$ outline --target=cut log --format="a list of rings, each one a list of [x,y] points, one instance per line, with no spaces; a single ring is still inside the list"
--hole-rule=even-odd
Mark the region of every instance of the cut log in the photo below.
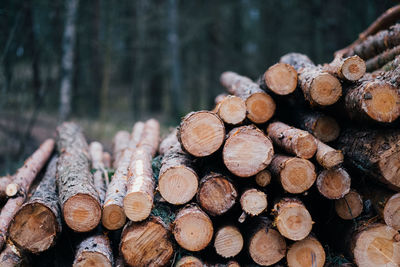
[[[160,126],[158,121],[154,119],[150,119],[144,124],[144,128],[140,140],[137,144],[137,147],[142,149],[147,150],[151,157],[155,156],[158,149],[159,144],[160,140]],[[135,139],[135,136],[132,137]]]
[[[290,94],[294,92],[297,86],[297,73],[295,69],[291,65],[283,63],[277,63],[268,68],[268,70],[264,74],[260,83],[261,88],[270,90],[274,93],[278,95],[286,95]]]
[[[203,267],[204,265],[204,264],[200,259],[193,256],[185,256],[178,260],[178,261],[175,266],[176,267]]]
[[[10,242],[8,242],[3,250],[0,255],[0,266],[5,267],[27,267],[31,266],[24,255],[23,256],[23,252]]]
[[[221,74],[220,80],[221,84],[232,94],[237,96],[241,98],[245,101],[247,112],[247,118],[254,123],[258,124],[267,122],[275,113],[276,105],[274,101],[271,96],[266,93],[255,83],[250,79],[233,72],[225,72]]]
[[[217,105],[219,103],[225,98],[229,96],[230,95],[226,93],[222,93],[218,95],[217,95],[214,100],[215,105]]]
[[[22,206],[16,214],[10,225],[9,229],[10,239],[19,247],[32,253],[39,253],[45,251],[55,244],[56,238],[61,231],[62,227],[61,218],[61,213],[58,201],[58,195],[56,189],[56,172],[57,158],[53,157],[48,165],[45,173],[39,185],[29,201]]]
[[[111,153],[105,152],[104,153],[103,151],[102,162],[105,168],[109,169],[111,168],[112,158],[110,154]]]
[[[268,125],[267,131],[268,135],[274,143],[283,149],[287,152],[295,155],[302,158],[308,159],[314,156],[317,150],[317,145],[316,140],[311,134],[307,132],[290,126],[281,122],[274,122]]]
[[[351,179],[348,173],[342,168],[332,168],[334,169],[324,170],[318,175],[316,183],[318,191],[325,197],[329,199],[338,199],[342,198],[349,193],[351,184]]]
[[[215,235],[214,246],[217,254],[225,258],[233,257],[240,253],[243,247],[244,241],[241,233],[237,227],[233,226],[224,226],[217,231]]]
[[[130,266],[136,267],[147,266],[166,266],[170,261],[174,254],[174,248],[172,243],[170,234],[166,226],[160,218],[152,216],[149,219],[139,223],[130,222],[125,226],[121,236],[120,250],[126,263]]]
[[[266,168],[271,161],[274,153],[272,142],[263,132],[253,125],[245,126],[232,129],[229,133],[223,149],[223,160],[226,167],[235,175],[242,177],[249,177],[254,175]]]
[[[291,240],[297,241],[303,239],[309,235],[311,231],[313,222],[310,213],[301,201],[297,199],[293,198],[282,198],[274,207],[275,223],[280,234],[287,238]]]
[[[267,195],[263,192],[256,189],[248,189],[242,193],[240,200],[240,202],[242,209],[245,213],[250,215],[252,216],[256,216],[260,214],[267,209]]]
[[[128,131],[120,131],[114,136],[113,143],[113,150],[112,148],[113,156],[113,165],[114,169],[117,169],[118,167],[118,162],[119,162],[123,152],[128,146],[130,138],[130,135]]]
[[[317,146],[316,159],[319,164],[323,167],[327,169],[329,169],[337,166],[343,163],[344,159],[343,153],[339,150],[335,150],[335,149],[329,146],[318,140],[317,141]]]
[[[81,242],[78,246],[73,265],[75,267],[97,266],[102,267],[113,267],[113,259],[112,250],[110,244],[110,242],[106,236],[102,235],[96,235],[91,237],[87,238]]]
[[[105,178],[107,177],[108,180],[108,175],[105,169],[105,167],[103,163],[103,149],[102,145],[98,142],[92,142],[89,147],[89,151],[92,161],[92,167],[95,171],[93,175],[94,185],[97,192],[99,196],[100,204],[102,206],[105,198],[106,191]]]
[[[396,88],[388,82],[374,79],[370,81],[364,81],[354,86],[347,91],[345,98],[345,104],[346,110],[350,118],[359,121],[367,121],[387,123],[393,122],[395,120],[400,116],[400,94]]]
[[[54,140],[48,138],[25,162],[21,169],[20,167],[14,177],[13,182],[19,186],[21,194],[7,200],[6,204],[2,208],[0,214],[0,249],[3,248],[5,242],[8,235],[8,229],[11,222],[15,215],[26,199],[26,195],[30,188],[33,181],[36,177],[39,172],[43,167],[52,153],[54,148]]]
[[[314,64],[307,56],[296,53],[291,53],[284,56],[280,59],[280,62],[292,65],[298,73],[298,83],[303,92],[305,99],[313,106],[328,106],[337,102],[342,94],[342,88],[338,79],[325,71],[321,68],[314,65]]]
[[[172,232],[178,244],[183,248],[190,251],[199,251],[205,248],[211,241],[213,234],[213,224],[208,215],[195,205],[189,205],[179,211],[173,223],[173,228]]]
[[[228,124],[235,125],[242,123],[246,117],[246,106],[245,101],[241,98],[236,96],[230,95],[228,95],[219,102],[216,105],[216,106],[213,111],[226,123]]]
[[[153,205],[155,182],[153,178],[153,174],[151,162],[152,160],[151,150],[138,147],[133,154],[131,164],[130,162],[129,169],[127,187],[127,192],[123,201],[124,212],[129,219],[135,222],[144,220],[149,216]]]
[[[340,79],[354,82],[360,79],[365,74],[366,70],[366,64],[364,60],[359,57],[360,56],[355,55],[347,58],[337,57],[330,63],[323,66],[323,70],[339,78]]]
[[[301,112],[296,114],[292,114],[297,122],[299,127],[300,128],[307,131],[312,134],[318,139],[323,142],[330,142],[335,140],[339,137],[340,131],[340,127],[335,118],[326,115],[320,112]]]
[[[385,130],[375,131],[371,130],[347,129],[341,136],[338,141],[338,148],[342,150],[348,162],[352,164],[367,175],[367,176],[372,177],[381,182],[387,184],[391,189],[400,190],[400,131],[396,130]]]
[[[190,156],[182,150],[180,145],[176,136],[176,131],[173,131],[168,137],[164,139],[160,146],[160,153],[163,153],[163,157],[159,174],[158,183],[158,190],[163,198],[168,202],[175,205],[185,204],[191,200],[196,194],[198,187],[198,177],[194,169],[192,160]]]
[[[256,183],[261,187],[265,187],[270,184],[271,180],[271,173],[267,170],[263,170],[256,174],[255,179]]]
[[[172,148],[178,144],[180,145],[179,141],[177,136],[178,130],[177,128],[174,128],[162,141],[160,144],[159,149],[159,155],[163,156]]]
[[[353,190],[352,190],[342,198],[335,200],[335,208],[337,215],[341,218],[345,220],[350,220],[356,218],[362,213],[363,209],[363,201],[361,195],[357,192]]]
[[[197,195],[197,201],[201,207],[209,214],[213,216],[221,215],[225,213],[233,207],[236,201],[238,195],[237,191],[231,181],[226,177],[220,174],[216,173],[210,173],[201,179],[199,189]]]
[[[3,200],[7,198],[10,193],[11,192],[7,192],[8,185],[11,184],[12,184],[12,178],[9,176],[3,176],[5,177],[0,177],[0,200]],[[15,192],[16,193],[12,192],[11,196],[15,195],[17,193],[18,189],[19,188],[14,188],[17,190],[13,190],[13,191],[17,191]]]
[[[285,240],[278,231],[271,228],[271,223],[268,219],[264,218],[259,218],[259,224],[251,229],[251,233],[248,234],[249,238],[249,253],[254,262],[260,265],[265,266],[269,266],[274,264],[278,262],[285,257],[286,253],[286,244]]]
[[[287,259],[288,267],[303,267],[307,266],[318,267],[323,267],[325,263],[326,255],[324,249],[319,241],[315,238],[310,236],[300,241],[295,242],[288,250],[287,255]]]
[[[226,267],[240,267],[240,264],[238,262],[234,261],[229,261],[226,265]]]
[[[387,50],[380,54],[379,54],[372,58],[366,61],[366,68],[368,72],[372,72],[378,69],[379,69],[385,65],[389,62],[395,59],[396,56],[400,54],[400,45],[396,46],[391,49]]]
[[[211,155],[219,149],[223,143],[225,136],[225,129],[223,121],[215,113],[208,111],[199,111],[197,112],[192,112],[185,116],[182,121],[178,133],[178,138],[184,150],[193,156],[200,157]]]
[[[291,157],[279,154],[276,154],[273,159],[269,167],[269,169],[274,177],[279,181],[285,191],[293,194],[297,194],[302,193],[306,191],[313,185],[315,181],[317,176],[315,170],[315,166],[308,160],[295,157]]]
[[[60,203],[65,221],[68,226],[75,231],[80,232],[86,232],[94,229],[99,224],[101,217],[101,209],[99,197],[96,189],[94,185],[93,176],[90,171],[90,162],[89,149],[80,127],[73,123],[64,123],[57,128],[57,147],[60,154],[57,165],[57,181]]]

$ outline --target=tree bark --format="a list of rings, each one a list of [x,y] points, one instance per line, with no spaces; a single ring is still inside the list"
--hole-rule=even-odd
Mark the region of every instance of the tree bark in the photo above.
[[[138,148],[141,148],[145,150],[149,153],[151,157],[155,156],[158,149],[159,144],[160,140],[160,126],[158,121],[154,119],[149,119],[151,120],[146,121],[143,129],[143,133],[141,134],[141,138],[137,145]]]
[[[73,265],[75,267],[93,266],[112,267],[113,265],[113,256],[112,251],[109,240],[106,236],[102,235],[96,235],[89,237],[82,241],[78,246]]]
[[[368,72],[372,72],[380,68],[389,62],[395,59],[396,56],[400,54],[400,45],[396,46],[391,49],[385,51],[366,61],[366,69]]]
[[[298,77],[298,73],[291,65],[283,63],[276,63],[267,69],[267,70],[262,77],[260,83],[260,87],[265,90],[269,90],[278,95],[287,95],[293,93],[297,87]]]
[[[228,258],[233,257],[240,253],[243,247],[244,242],[243,237],[239,229],[235,226],[227,225],[229,226],[224,226],[218,229],[215,235],[214,243],[214,247],[218,255],[223,256],[221,257]]]
[[[318,140],[317,141],[317,151],[315,156],[317,161],[322,167],[326,169],[330,169],[339,165],[343,163],[344,159],[343,153],[339,150],[335,150],[335,149],[329,146]]]
[[[360,194],[354,190],[349,190],[351,191],[342,198],[335,200],[335,208],[337,215],[341,218],[345,220],[351,220],[358,217],[362,212],[363,210],[363,202],[362,198]]]
[[[113,166],[116,170],[118,168],[118,164],[121,158],[124,151],[128,146],[130,138],[130,136],[129,132],[125,131],[118,131],[116,135],[114,136],[112,145],[113,157]]]
[[[319,267],[323,267],[325,263],[326,255],[323,247],[319,241],[314,237],[310,236],[302,240],[295,242],[288,250],[287,255],[287,259],[288,267],[299,267],[308,266]]]
[[[4,249],[1,253],[0,256],[0,266],[5,267],[29,267],[30,265],[26,258],[23,254],[23,252],[10,242],[8,243],[7,243]]]
[[[106,192],[106,188],[105,179],[109,180],[108,179],[108,174],[105,169],[105,167],[103,163],[103,149],[102,145],[98,142],[92,142],[89,147],[89,150],[90,156],[92,160],[92,167],[95,171],[93,175],[94,185],[99,196],[100,204],[102,207],[104,202]]]
[[[342,198],[349,193],[350,189],[351,182],[351,178],[347,172],[343,168],[336,168],[324,170],[318,175],[316,183],[318,191],[325,197],[329,199],[338,199]]]

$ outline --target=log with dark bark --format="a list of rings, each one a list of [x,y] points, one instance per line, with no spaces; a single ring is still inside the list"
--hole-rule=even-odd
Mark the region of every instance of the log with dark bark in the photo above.
[[[243,247],[244,242],[243,237],[239,229],[234,226],[229,225],[219,228],[216,232],[214,242],[214,247],[218,255],[219,255],[225,258],[233,257],[240,253]]]
[[[337,215],[341,218],[345,220],[350,220],[356,218],[362,213],[363,209],[363,202],[362,198],[360,194],[354,190],[349,190],[351,191],[342,198],[335,200],[335,208]]]
[[[102,235],[95,235],[90,237],[89,237],[82,241],[78,246],[73,265],[75,267],[97,266],[102,267],[113,267],[113,257],[110,242],[106,236]]]
[[[64,123],[57,128],[57,145],[59,156],[57,167],[57,183],[58,187],[60,204],[62,209],[64,219],[68,227],[78,232],[86,232],[94,229],[99,224],[101,217],[101,207],[98,193],[94,185],[93,176],[90,171],[90,158],[88,145],[82,132],[80,127],[73,123]]]
[[[338,150],[335,149],[329,146],[318,140],[317,141],[317,146],[316,159],[319,164],[324,168],[329,169],[337,166],[343,163],[344,159],[344,157],[342,151]]]
[[[251,177],[267,167],[271,161],[274,153],[272,142],[262,131],[253,125],[234,128],[229,133],[223,149],[223,160],[226,167],[235,175],[242,177]]]
[[[278,95],[286,95],[290,94],[294,92],[297,86],[297,82],[298,76],[297,72],[291,65],[283,63],[276,63],[267,69],[267,70],[262,77],[260,83],[261,88],[269,90]]]
[[[61,212],[58,201],[58,195],[56,189],[56,172],[57,158],[53,157],[47,167],[47,169],[39,185],[29,201],[22,206],[13,218],[9,228],[10,239],[19,247],[32,253],[39,253],[45,251],[55,244],[56,239],[62,228],[61,217]]]
[[[317,145],[316,140],[311,134],[307,132],[290,126],[284,123],[280,122],[274,122],[268,125],[267,131],[268,135],[274,143],[283,149],[287,152],[295,155],[302,158],[308,159],[314,156],[317,150]]]
[[[353,82],[359,80],[365,74],[366,70],[366,64],[364,60],[359,57],[358,55],[353,56],[344,58],[340,57],[336,57],[331,63],[323,65],[322,69],[327,72],[337,77],[342,80],[345,80]]]
[[[221,84],[232,94],[237,96],[241,98],[245,101],[247,112],[247,118],[254,123],[258,124],[267,122],[275,113],[276,105],[274,101],[271,96],[266,93],[255,83],[250,79],[233,72],[225,72],[221,74],[220,80]]]
[[[391,61],[395,59],[395,57],[399,55],[400,53],[400,45],[399,45],[385,51],[366,61],[366,68],[368,72],[372,72],[379,69]]]
[[[255,178],[255,182],[256,182],[258,186],[263,187],[265,187],[270,184],[271,180],[271,175],[270,171],[265,169],[256,174]]]
[[[213,111],[222,119],[225,123],[233,125],[241,124],[244,120],[246,117],[246,106],[245,102],[242,98],[232,95],[228,95],[216,102],[216,106]],[[220,98],[222,97],[217,96]]]
[[[296,242],[289,247],[287,254],[287,259],[288,267],[302,267],[306,266],[319,267],[323,267],[325,263],[326,255],[323,247],[319,241],[313,236],[310,236],[302,240]]]
[[[293,66],[299,74],[298,79],[298,83],[303,92],[305,99],[313,106],[328,106],[337,102],[342,94],[342,87],[338,79],[325,71],[320,67],[315,66],[313,62],[306,56],[298,53],[291,53],[284,56],[280,59],[280,62],[289,64]]]
[[[203,267],[204,265],[204,264],[199,258],[192,256],[185,256],[178,260],[175,266],[176,267]]]
[[[113,154],[113,166],[116,170],[118,167],[118,162],[119,162],[124,150],[128,147],[129,142],[130,138],[130,135],[128,131],[118,131],[116,135],[114,136],[113,141],[113,146],[112,150]]]
[[[344,197],[350,190],[351,183],[351,179],[348,173],[344,169],[339,167],[340,168],[336,168],[324,170],[318,175],[316,183],[318,191],[325,197],[329,199],[339,199]]]
[[[223,143],[225,136],[225,129],[223,121],[215,113],[208,111],[199,111],[197,112],[192,112],[188,114],[182,119],[178,132],[178,138],[184,150],[193,156],[200,157],[211,155],[219,149]]]
[[[17,184],[20,189],[18,195],[12,198],[8,199],[6,203],[1,210],[0,215],[0,249],[3,248],[5,242],[8,235],[8,229],[11,222],[15,215],[26,199],[26,196],[34,180],[39,172],[45,164],[52,153],[54,148],[54,140],[48,138],[25,162],[23,166],[18,170],[14,177],[13,182]]]
[[[3,250],[0,255],[0,266],[5,267],[27,267],[31,266],[27,258],[24,254],[22,250],[18,249],[12,242],[8,242]]]

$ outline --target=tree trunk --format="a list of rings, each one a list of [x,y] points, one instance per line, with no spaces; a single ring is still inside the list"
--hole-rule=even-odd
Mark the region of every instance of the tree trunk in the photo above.
[[[1,252],[0,257],[0,266],[5,267],[27,267],[31,266],[24,255],[22,251],[17,248],[17,247],[10,243],[7,243],[4,250]]]
[[[102,145],[98,142],[92,142],[89,147],[89,150],[90,156],[92,160],[92,169],[95,170],[93,177],[94,181],[94,185],[99,196],[100,204],[102,207],[104,202],[106,192],[106,188],[105,179],[108,179],[108,174],[105,169],[105,167],[103,163],[103,149]]]
[[[342,198],[335,200],[335,208],[337,215],[341,218],[345,220],[351,220],[358,217],[362,212],[363,210],[363,201],[361,195],[357,192],[353,190],[349,190],[351,191]]]
[[[160,126],[158,121],[154,119],[147,120],[144,126],[140,141],[136,144],[138,148],[142,148],[145,150],[149,153],[151,157],[155,156],[158,149],[159,144],[160,140]]]
[[[246,117],[246,105],[244,101],[244,100],[239,97],[231,95],[227,96],[226,96],[217,103],[216,106],[213,111],[222,119],[225,123],[233,125],[237,125],[242,123]]]
[[[116,170],[118,167],[118,163],[119,163],[124,151],[128,146],[130,138],[130,136],[129,132],[125,131],[118,131],[116,135],[114,136],[112,145],[113,157],[113,166]]]
[[[323,142],[330,142],[335,140],[339,137],[340,131],[340,126],[335,118],[324,114],[320,112],[300,112],[295,114],[291,114],[294,118],[293,122],[300,128],[307,131],[312,134],[318,139]]]
[[[228,225],[223,227],[219,228],[215,235],[214,243],[214,247],[218,255],[223,256],[221,257],[228,258],[233,257],[240,253],[243,247],[244,242],[243,237],[240,231],[237,227]]]
[[[324,170],[318,175],[316,183],[318,191],[325,197],[329,199],[339,199],[344,197],[350,191],[351,179],[349,175],[344,169],[339,167],[340,168],[335,168],[327,170]]]
[[[324,249],[320,242],[315,238],[310,236],[302,240],[295,242],[288,250],[287,255],[287,259],[288,267],[301,267],[305,266],[320,267],[324,267],[326,257]]]
[[[315,156],[317,161],[322,167],[326,169],[330,169],[339,165],[343,163],[344,159],[343,153],[339,150],[335,150],[335,149],[329,146],[318,140],[317,141],[317,151]]]
[[[293,93],[297,87],[298,77],[297,71],[289,64],[281,63],[277,63],[269,67],[262,77],[260,83],[260,87],[264,89],[264,90],[268,89],[275,94],[280,95],[287,95]]]
[[[333,75],[342,80],[345,80],[353,82],[358,80],[363,77],[366,71],[366,63],[358,56],[353,56],[345,58],[340,57],[336,57],[331,63],[323,65],[322,69],[332,75]]]
[[[395,59],[395,57],[399,55],[400,53],[400,45],[396,46],[391,49],[387,50],[380,54],[379,54],[372,58],[366,61],[366,68],[368,72],[372,72],[380,68],[389,62]]]
[[[73,265],[75,267],[96,266],[109,267],[113,267],[113,257],[109,239],[103,235],[97,235],[84,239],[78,246]]]

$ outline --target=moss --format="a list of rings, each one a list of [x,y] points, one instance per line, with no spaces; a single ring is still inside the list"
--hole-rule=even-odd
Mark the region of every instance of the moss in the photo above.
[[[158,181],[158,178],[161,166],[162,158],[164,158],[160,155],[152,159],[153,178],[157,181]]]

